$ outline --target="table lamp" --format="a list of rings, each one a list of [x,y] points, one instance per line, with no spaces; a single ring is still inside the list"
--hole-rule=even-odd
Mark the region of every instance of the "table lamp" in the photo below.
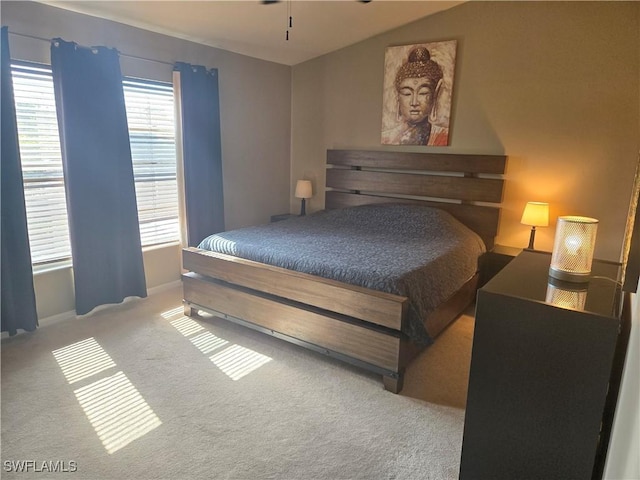
[[[528,249],[533,250],[535,237],[536,227],[546,227],[549,223],[549,204],[542,202],[528,202],[525,207],[521,220],[521,223],[532,227],[531,230]]]
[[[558,218],[549,274],[552,278],[572,282],[588,282],[590,277],[592,263],[594,252],[598,220],[590,217],[572,216],[563,216]]]
[[[312,196],[312,186],[311,181],[307,180],[298,180],[296,186],[295,193],[295,197],[301,199],[301,211],[300,215],[303,216],[306,214],[306,199],[311,198]]]

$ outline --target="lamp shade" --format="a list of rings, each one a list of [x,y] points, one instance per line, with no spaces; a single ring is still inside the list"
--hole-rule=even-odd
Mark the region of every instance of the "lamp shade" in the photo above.
[[[549,274],[552,278],[573,282],[585,282],[589,280],[594,252],[598,220],[593,218],[577,216],[563,216],[558,218]]]
[[[295,194],[295,198],[301,198],[306,199],[312,197],[312,186],[311,181],[307,180],[298,180],[296,185]]]
[[[549,204],[542,202],[528,202],[525,207],[521,220],[521,223],[528,226],[545,227],[549,225]]]

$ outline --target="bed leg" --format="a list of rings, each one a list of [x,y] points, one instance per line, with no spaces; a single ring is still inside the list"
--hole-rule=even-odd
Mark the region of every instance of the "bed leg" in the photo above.
[[[188,317],[192,317],[197,315],[198,312],[197,309],[193,308],[189,305],[186,303],[184,303],[184,315]]]
[[[404,372],[399,373],[397,378],[389,376],[383,376],[383,383],[385,390],[389,391],[396,394],[402,390],[403,386],[404,376]]]

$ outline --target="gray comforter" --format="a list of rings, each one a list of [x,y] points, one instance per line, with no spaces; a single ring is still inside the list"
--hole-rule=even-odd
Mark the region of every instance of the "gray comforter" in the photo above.
[[[275,223],[238,229],[213,235],[202,241],[199,248],[232,255],[372,289],[409,297],[409,318],[405,333],[417,343],[426,345],[432,342],[424,327],[422,320],[426,315],[460,288],[477,271],[478,259],[485,247],[480,237],[444,211],[436,208],[412,205],[388,204],[384,205],[368,205],[320,212]]]

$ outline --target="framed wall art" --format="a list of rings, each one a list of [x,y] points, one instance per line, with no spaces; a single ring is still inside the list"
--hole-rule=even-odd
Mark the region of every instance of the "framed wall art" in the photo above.
[[[385,52],[382,127],[381,144],[398,145],[418,145],[445,146],[449,145],[449,128],[457,41],[447,41],[388,47]]]

